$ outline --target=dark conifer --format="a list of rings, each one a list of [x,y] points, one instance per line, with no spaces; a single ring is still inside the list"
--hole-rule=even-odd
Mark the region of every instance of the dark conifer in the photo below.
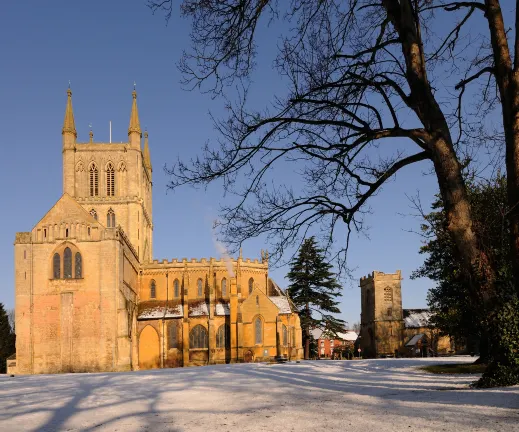
[[[15,353],[15,336],[13,331],[10,325],[8,316],[6,312],[2,303],[0,303],[0,373],[6,373],[6,361],[8,357]]]
[[[303,332],[303,344],[305,348],[305,359],[309,358],[311,336],[309,332],[313,329],[318,328],[333,335],[344,330],[345,322],[331,315],[340,313],[336,299],[341,296],[341,287],[337,280],[335,275],[331,270],[332,266],[325,259],[323,250],[318,248],[314,236],[306,239],[300,249],[297,257],[292,260],[290,270],[287,276],[290,282],[288,293],[291,299],[298,308]]]

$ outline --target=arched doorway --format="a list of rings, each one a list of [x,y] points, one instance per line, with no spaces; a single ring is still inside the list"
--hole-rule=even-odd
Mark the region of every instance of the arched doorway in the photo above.
[[[152,326],[148,325],[141,331],[139,338],[139,369],[148,369],[159,368],[160,364],[160,360],[159,337],[157,331]]]
[[[244,362],[248,363],[253,361],[254,356],[251,350],[247,350],[244,354]]]

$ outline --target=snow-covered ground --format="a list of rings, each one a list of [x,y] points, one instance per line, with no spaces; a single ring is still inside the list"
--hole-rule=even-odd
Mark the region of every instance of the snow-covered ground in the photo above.
[[[424,364],[467,361],[474,361],[469,357],[455,357],[444,359],[397,359],[342,361],[315,361],[275,365],[255,364],[241,364],[122,373],[43,375],[35,376],[0,377],[0,431],[76,431],[280,431],[455,431],[476,430],[519,431],[519,387],[477,390],[467,387],[475,376],[457,375],[431,375],[415,368]]]

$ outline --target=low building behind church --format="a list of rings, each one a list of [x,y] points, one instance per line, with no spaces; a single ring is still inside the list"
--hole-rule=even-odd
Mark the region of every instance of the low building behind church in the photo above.
[[[72,93],[69,88],[62,137],[63,195],[29,232],[17,232],[15,238],[15,291],[16,357],[9,360],[9,372],[21,374],[71,372],[115,371],[253,361],[266,361],[282,356],[299,360],[303,353],[300,322],[296,309],[281,289],[268,277],[268,253],[261,252],[261,259],[232,258],[225,260],[213,258],[153,260],[152,173],[148,134],[144,131],[144,147],[137,108],[137,95],[134,90],[127,143],[94,143],[92,130],[88,143],[78,143],[72,104]]]

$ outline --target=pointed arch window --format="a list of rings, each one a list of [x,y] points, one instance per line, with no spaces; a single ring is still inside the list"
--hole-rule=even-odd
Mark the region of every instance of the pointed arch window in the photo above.
[[[80,253],[78,252],[76,252],[75,257],[75,278],[77,279],[82,278],[82,258]]]
[[[286,325],[283,324],[282,327],[282,342],[283,346],[287,346],[288,345],[287,341],[288,337],[288,331]]]
[[[92,164],[90,167],[89,172],[89,188],[90,196],[98,196],[99,194],[99,187],[98,170],[96,164]]]
[[[61,258],[59,253],[55,253],[53,257],[53,278],[55,279],[59,279],[60,277]]]
[[[203,295],[203,283],[202,279],[198,279],[197,284],[197,293],[198,297],[202,297]]]
[[[174,297],[177,298],[180,296],[179,284],[179,280],[177,279],[175,279],[174,282]]]
[[[72,252],[70,248],[66,247],[64,250],[64,278],[72,278]]]
[[[115,215],[114,211],[110,208],[108,211],[107,216],[107,227],[110,228],[114,228],[115,226]]]
[[[254,286],[254,279],[251,277],[248,282],[249,294],[252,293]]]
[[[226,278],[223,278],[221,284],[221,293],[222,297],[226,297],[227,295],[227,282]]]
[[[263,340],[262,327],[262,321],[260,317],[258,317],[254,320],[255,340],[255,344],[262,344]]]
[[[174,348],[178,348],[177,326],[177,321],[171,321],[168,325],[168,348],[170,349]]]
[[[115,171],[112,163],[111,162],[107,164],[106,173],[106,192],[107,196],[114,196],[115,194]]]
[[[230,347],[230,326],[227,324],[222,324],[218,329],[216,337],[216,347],[219,348],[224,348],[229,349]]]
[[[208,341],[207,330],[201,325],[197,325],[190,331],[190,349],[208,349]]]
[[[89,213],[90,213],[92,217],[94,217],[95,220],[98,220],[98,216],[96,211],[95,209],[91,209]]]
[[[156,297],[156,283],[153,279],[150,284],[150,297],[151,299],[155,299]]]

